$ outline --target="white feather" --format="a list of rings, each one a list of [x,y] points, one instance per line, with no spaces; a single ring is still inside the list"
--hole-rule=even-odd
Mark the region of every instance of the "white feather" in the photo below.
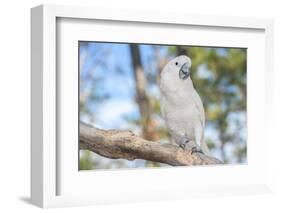
[[[162,94],[161,105],[161,110],[166,123],[166,125],[171,135],[174,142],[180,144],[181,139],[185,137],[189,140],[194,142],[201,147],[202,150],[205,154],[210,155],[208,148],[204,140],[205,115],[203,105],[201,99],[195,89],[194,89],[192,81],[190,77],[186,79],[180,79],[179,74],[180,66],[185,63],[189,63],[191,67],[191,60],[186,56],[180,56],[170,61],[167,65],[166,65],[161,73],[160,85],[160,89]]]

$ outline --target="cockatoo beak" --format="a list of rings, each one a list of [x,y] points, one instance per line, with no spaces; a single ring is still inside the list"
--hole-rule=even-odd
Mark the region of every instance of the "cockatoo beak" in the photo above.
[[[184,63],[180,69],[179,72],[179,78],[183,80],[184,80],[188,78],[190,74],[189,70],[188,63]]]

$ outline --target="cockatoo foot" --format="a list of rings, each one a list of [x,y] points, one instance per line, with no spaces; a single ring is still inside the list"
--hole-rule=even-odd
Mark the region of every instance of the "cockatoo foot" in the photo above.
[[[185,149],[186,148],[186,144],[190,141],[185,138],[182,138],[179,145],[182,149]]]
[[[201,148],[197,145],[193,147],[192,146],[191,153],[192,154],[196,152],[198,152],[204,154]]]

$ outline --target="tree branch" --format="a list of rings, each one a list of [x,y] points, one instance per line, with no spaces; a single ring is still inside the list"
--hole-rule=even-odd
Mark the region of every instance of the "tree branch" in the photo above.
[[[180,166],[203,165],[207,165],[222,164],[222,162],[217,159],[205,155],[200,153],[192,153],[188,150],[184,150],[176,145],[168,144],[161,144],[157,142],[154,142],[143,139],[135,135],[129,131],[107,130],[103,130],[80,123],[80,139],[79,148],[83,150],[88,150],[96,153],[102,156],[113,159],[118,159],[120,158],[130,160],[141,159],[168,164],[172,166]]]

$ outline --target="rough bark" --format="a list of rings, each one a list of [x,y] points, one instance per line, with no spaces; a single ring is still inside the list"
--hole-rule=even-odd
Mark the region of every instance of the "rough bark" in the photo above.
[[[83,123],[80,123],[80,139],[79,148],[83,150],[88,150],[96,153],[102,156],[113,159],[126,159],[128,160],[141,159],[167,164],[173,166],[207,165],[222,164],[222,162],[216,159],[197,152],[192,154],[190,150],[184,150],[176,145],[168,144],[161,144],[157,142],[148,141],[135,135],[129,131],[105,130],[98,129],[94,127],[89,126]]]

